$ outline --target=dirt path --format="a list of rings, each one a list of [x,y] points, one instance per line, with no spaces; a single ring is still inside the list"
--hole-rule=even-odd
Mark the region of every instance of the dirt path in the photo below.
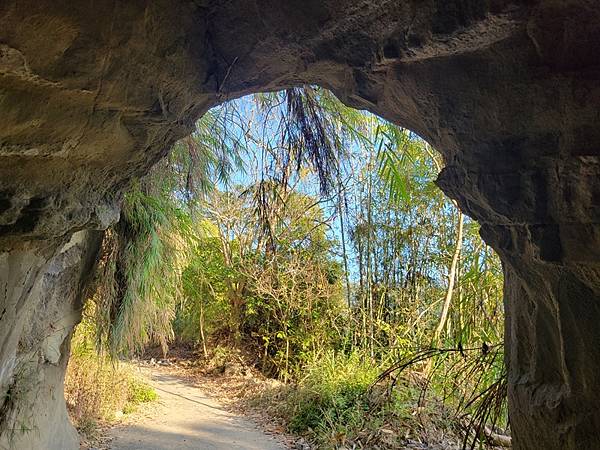
[[[147,377],[159,396],[159,403],[151,414],[115,428],[108,433],[112,439],[110,448],[116,450],[160,450],[183,449],[208,450],[284,450],[288,448],[272,437],[259,430],[252,422],[240,416],[227,411],[216,401],[207,396],[200,388],[179,377],[159,372],[153,370]]]

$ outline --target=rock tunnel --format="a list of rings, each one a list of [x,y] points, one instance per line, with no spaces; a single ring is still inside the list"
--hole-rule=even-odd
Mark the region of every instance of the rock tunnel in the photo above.
[[[368,110],[420,134],[443,154],[446,164],[437,184],[480,224],[483,238],[500,254],[505,271],[506,355],[509,372],[509,410],[515,450],[596,450],[600,448],[600,66],[600,8],[595,0],[427,0],[423,1],[353,0],[183,0],[87,1],[9,0],[0,2],[0,445],[16,449],[78,449],[77,437],[67,418],[62,387],[71,336],[105,228],[118,219],[120,196],[132,177],[142,175],[167,152],[173,142],[191,132],[195,121],[212,106],[241,95],[310,83],[331,89],[347,105]]]

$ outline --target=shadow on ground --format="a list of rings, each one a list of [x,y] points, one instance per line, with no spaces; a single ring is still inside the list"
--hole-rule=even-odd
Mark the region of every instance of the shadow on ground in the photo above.
[[[111,450],[160,450],[183,449],[214,450],[285,450],[286,446],[258,429],[253,423],[238,415],[227,411],[217,402],[209,397],[198,387],[179,377],[156,372],[152,372],[148,378],[159,395],[160,404],[151,417],[142,417],[135,422],[123,425],[111,430]]]

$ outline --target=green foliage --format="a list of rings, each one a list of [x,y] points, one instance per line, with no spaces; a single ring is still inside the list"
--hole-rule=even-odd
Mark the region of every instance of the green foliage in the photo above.
[[[126,195],[120,222],[107,232],[104,243],[105,255],[102,261],[99,278],[100,288],[95,296],[99,343],[106,346],[113,355],[135,352],[151,342],[159,342],[166,352],[166,344],[172,335],[171,323],[173,319],[175,306],[181,297],[180,278],[187,261],[193,240],[190,218],[170,199],[145,192],[143,187],[139,184]]]
[[[248,299],[245,321],[245,331],[259,340],[263,347],[263,358],[261,366],[264,371],[279,376],[284,379],[295,378],[296,372],[300,371],[309,356],[318,354],[324,349],[335,347],[341,336],[332,331],[332,327],[339,326],[342,318],[347,314],[342,301],[339,278],[335,274],[337,267],[324,261],[319,262],[314,255],[301,255],[294,253],[284,255],[280,253],[273,261],[257,264],[245,269],[250,295]]]
[[[158,163],[144,179],[134,182],[124,200],[120,221],[106,232],[97,278],[97,290],[92,299],[96,304],[97,345],[99,349],[108,349],[112,356],[140,351],[150,343],[159,343],[165,354],[173,337],[172,325],[176,309],[182,300],[182,274],[194,250],[198,230],[193,227],[193,206],[214,187],[215,181],[225,182],[233,170],[242,166],[238,138],[227,133],[229,119],[224,109],[209,112],[199,121],[193,134],[177,143],[167,159]]]
[[[264,374],[300,384],[288,401],[291,429],[315,434],[324,446],[336,440],[330,433],[349,436],[365,425],[366,389],[381,368],[390,368],[390,375],[415,354],[431,356],[429,360],[418,358],[411,367],[426,380],[424,393],[415,395],[414,384],[389,395],[387,406],[369,410],[374,424],[388,414],[409,422],[408,411],[414,412],[414,397],[447,399],[448,404],[489,422],[506,415],[502,402],[494,402],[495,414],[489,415],[489,391],[502,400],[504,370],[501,345],[503,333],[502,272],[498,259],[479,237],[477,224],[467,218],[433,184],[444,162],[420,137],[369,114],[346,107],[325,89],[305,87],[238,100],[211,111],[198,124],[195,133],[177,143],[168,159],[158,164],[148,177],[134,184],[126,197],[121,221],[107,232],[97,291],[93,298],[100,347],[108,347],[113,355],[137,352],[150,343],[160,343],[166,353],[170,341],[177,340],[199,346],[207,359],[213,346],[227,344],[244,350]],[[482,351],[493,347],[496,357]],[[484,357],[464,356],[481,352]]]
[[[152,387],[138,379],[132,378],[129,382],[129,386],[128,403],[131,405],[137,405],[154,401],[158,399],[158,396],[156,392]]]
[[[417,375],[409,375],[396,381],[392,388],[391,382],[377,382],[378,376],[383,369],[372,361],[362,351],[346,355],[329,351],[320,358],[311,360],[306,367],[306,375],[296,385],[275,387],[267,390],[252,401],[255,405],[284,420],[291,432],[305,436],[316,448],[329,449],[354,448],[405,448],[408,439],[436,444],[440,448],[446,448],[447,444],[460,440],[453,430],[452,412],[437,401],[422,402],[422,389]]]
[[[353,429],[360,427],[369,408],[367,396],[370,387],[375,380],[379,372],[377,367],[365,361],[357,353],[347,357],[328,352],[320,358],[314,360],[306,366],[307,375],[301,381],[295,391],[286,399],[287,408],[291,410],[289,425],[291,431],[299,433],[312,432],[322,435],[341,433],[348,434]]]
[[[329,254],[334,244],[325,234],[322,223],[322,213],[314,198],[291,191],[281,192],[280,198],[285,198],[285,207],[278,209],[276,219],[271,222],[272,240],[268,240],[253,226],[255,219],[253,206],[244,202],[243,188],[240,194],[233,195],[217,191],[209,194],[203,203],[205,216],[196,251],[183,274],[185,301],[178,307],[174,325],[180,339],[205,344],[203,336],[215,335],[233,342],[243,342],[260,355],[260,367],[267,373],[287,379],[300,369],[304,360],[322,346],[334,345],[330,329],[344,314],[341,298],[340,266]]]

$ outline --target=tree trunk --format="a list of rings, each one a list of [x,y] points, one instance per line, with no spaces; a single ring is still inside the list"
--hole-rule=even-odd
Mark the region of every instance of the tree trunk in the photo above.
[[[201,300],[200,307],[199,328],[201,340],[202,342],[203,353],[206,360],[208,360],[208,353],[206,343],[204,328],[204,310],[203,303]]]
[[[458,214],[457,221],[457,236],[448,276],[448,284],[442,310],[439,322],[434,333],[432,341],[432,347],[437,347],[440,343],[441,337],[446,325],[452,301],[458,265],[459,263],[462,246],[463,236],[463,228],[464,216],[461,211],[457,209]]]

